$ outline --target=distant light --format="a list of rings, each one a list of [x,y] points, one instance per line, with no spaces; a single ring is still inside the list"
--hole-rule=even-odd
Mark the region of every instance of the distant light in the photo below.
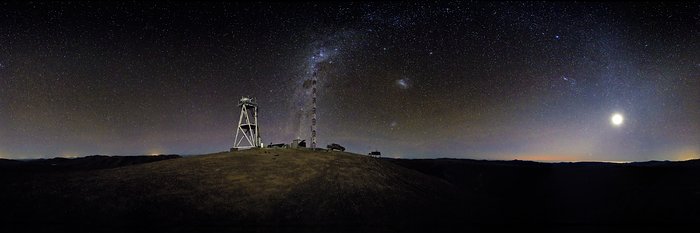
[[[391,126],[392,128],[397,126],[397,122],[396,121],[392,121],[390,124],[390,128]]]
[[[409,89],[411,85],[410,84],[410,79],[406,78],[402,78],[395,81],[396,85],[401,89]]]
[[[611,122],[613,125],[614,126],[621,126],[623,124],[624,120],[624,119],[623,115],[619,113],[614,113],[611,118]]]

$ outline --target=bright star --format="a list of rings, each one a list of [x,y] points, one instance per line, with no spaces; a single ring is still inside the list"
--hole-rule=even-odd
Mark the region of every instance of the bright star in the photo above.
[[[622,125],[624,121],[624,119],[623,115],[619,113],[614,113],[611,118],[611,123],[614,124],[612,125],[617,127]]]

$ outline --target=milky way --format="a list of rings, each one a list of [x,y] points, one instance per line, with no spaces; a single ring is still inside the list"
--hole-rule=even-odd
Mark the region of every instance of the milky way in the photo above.
[[[346,31],[327,36],[323,36],[309,45],[311,51],[307,55],[308,59],[303,63],[300,64],[304,72],[299,77],[294,86],[295,87],[293,100],[295,109],[291,110],[293,118],[289,124],[297,126],[295,138],[302,138],[306,139],[310,138],[311,110],[311,101],[313,75],[317,74],[317,86],[322,87],[317,89],[318,94],[325,94],[325,90],[324,85],[327,85],[333,81],[332,73],[325,71],[329,69],[338,70],[338,66],[342,66],[343,53],[352,53],[356,48],[358,38],[354,37],[352,31]]]
[[[390,157],[428,158],[443,157],[498,159],[638,161],[691,159],[700,156],[700,5],[696,3],[499,2],[389,3],[253,3],[179,2],[169,3],[120,3],[98,2],[4,3],[0,8],[0,136],[0,158],[28,158],[101,154],[152,154],[163,153],[196,154],[228,150],[232,143],[237,113],[236,105],[241,96],[254,96],[260,104],[260,127],[264,143],[288,143],[297,136],[309,140],[309,88],[303,84],[318,71],[318,146],[337,142],[354,152],[364,154],[375,149]],[[612,125],[610,117],[617,112],[625,117],[622,125]]]

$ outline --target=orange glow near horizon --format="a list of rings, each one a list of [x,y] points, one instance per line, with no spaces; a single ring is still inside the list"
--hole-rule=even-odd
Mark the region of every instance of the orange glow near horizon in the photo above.
[[[78,153],[74,152],[64,152],[60,154],[60,157],[65,158],[76,158],[82,156]]]
[[[584,160],[584,157],[580,155],[572,155],[550,154],[529,154],[527,155],[513,155],[514,159],[521,160],[535,161],[554,162],[566,162],[568,161],[573,162],[580,161]]]
[[[162,154],[162,150],[158,149],[153,149],[149,150],[146,154],[146,155],[155,156]]]
[[[700,159],[700,149],[696,148],[687,148],[680,150],[673,154],[673,157],[675,160],[686,161],[684,160]]]

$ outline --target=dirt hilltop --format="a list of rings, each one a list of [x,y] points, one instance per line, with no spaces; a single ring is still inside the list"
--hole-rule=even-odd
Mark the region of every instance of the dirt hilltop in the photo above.
[[[84,171],[16,174],[15,179],[0,179],[14,187],[12,191],[0,194],[7,203],[2,203],[4,220],[56,223],[80,223],[128,225],[155,224],[249,225],[372,225],[409,223],[419,218],[423,222],[441,218],[425,218],[425,216],[441,216],[444,210],[437,208],[455,200],[454,188],[446,181],[382,160],[349,153],[286,149],[255,149],[243,151],[177,158],[122,167]]]

